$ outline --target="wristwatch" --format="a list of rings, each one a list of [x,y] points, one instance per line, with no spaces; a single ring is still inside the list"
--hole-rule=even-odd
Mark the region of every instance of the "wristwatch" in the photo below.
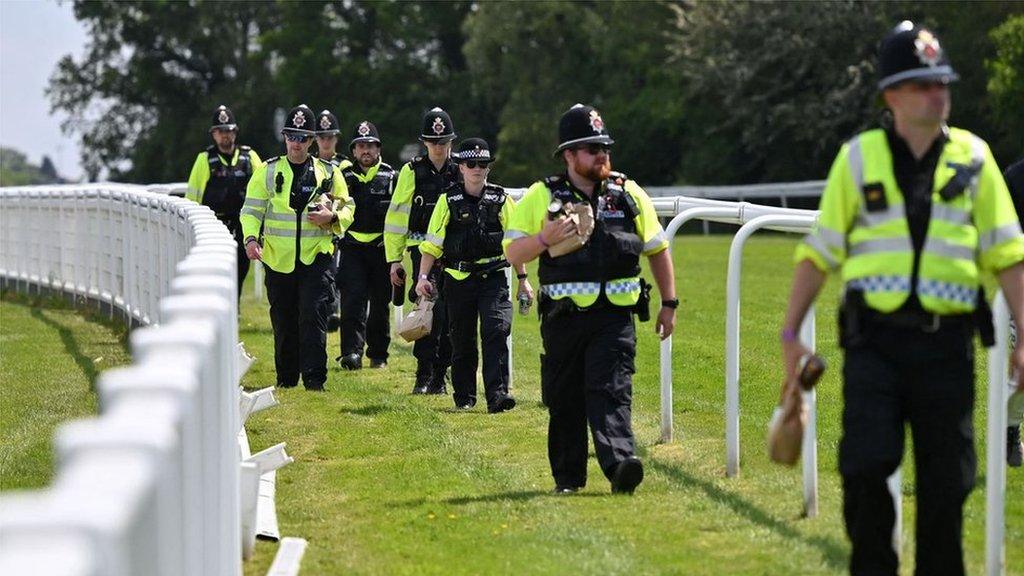
[[[428,274],[420,274],[418,277],[419,280],[429,280],[429,278]]]
[[[524,273],[522,274],[517,274],[517,279],[522,280],[526,279],[528,278],[528,274]]]
[[[677,309],[680,303],[679,298],[668,300],[662,300],[662,307],[665,307],[673,309]]]

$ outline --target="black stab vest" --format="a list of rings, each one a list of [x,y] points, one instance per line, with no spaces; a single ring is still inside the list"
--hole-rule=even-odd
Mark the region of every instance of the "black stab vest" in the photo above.
[[[348,230],[363,233],[374,233],[383,231],[385,216],[389,206],[393,192],[396,173],[390,165],[381,162],[375,176],[369,182],[364,182],[359,179],[353,165],[342,170],[350,195],[353,199],[356,207],[354,221]]]
[[[446,190],[446,198],[450,215],[443,246],[445,259],[449,262],[474,262],[478,260],[502,255],[502,241],[504,232],[500,219],[500,214],[506,199],[504,188],[491,184],[486,184],[478,200],[470,200],[462,185],[457,183]]]
[[[415,188],[413,194],[408,229],[410,233],[426,234],[431,215],[441,193],[453,184],[459,181],[458,166],[449,159],[439,172],[435,172],[429,157],[423,156],[414,159],[410,163],[415,175]]]
[[[228,166],[223,161],[216,146],[210,146],[207,150],[207,157],[209,164],[210,176],[203,194],[202,204],[211,208],[216,214],[237,219],[245,198],[246,188],[253,171],[250,154],[250,146],[239,146],[238,162],[233,166]]]

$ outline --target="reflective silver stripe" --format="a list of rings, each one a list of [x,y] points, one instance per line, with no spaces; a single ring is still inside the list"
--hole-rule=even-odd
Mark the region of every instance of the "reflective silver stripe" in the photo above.
[[[964,246],[951,243],[942,238],[928,237],[925,242],[923,250],[928,253],[949,258],[973,261],[975,257],[975,251],[971,248]]]
[[[623,294],[637,292],[640,290],[640,283],[638,279],[630,279],[626,280],[615,280],[607,282],[605,290],[607,294]]]
[[[862,200],[862,205],[857,217],[857,224],[862,227],[868,227],[881,225],[890,222],[904,219],[904,208],[902,204],[888,207],[885,211],[868,212],[864,206]]]
[[[278,160],[270,160],[266,165],[266,176],[265,183],[267,192],[270,193],[275,191],[274,187],[274,183],[275,167]]]
[[[934,220],[940,220],[955,225],[965,225],[971,223],[971,214],[962,208],[943,203],[933,203],[930,217]]]
[[[816,235],[807,235],[804,240],[806,244],[823,258],[830,269],[835,270],[839,265],[838,261],[832,254],[829,248],[821,237]]]
[[[407,231],[407,227],[393,225],[389,224],[384,224],[384,231],[390,233],[402,235],[405,235]]]
[[[845,235],[830,228],[819,226],[816,231],[808,236],[818,236],[825,246],[831,249],[845,250],[846,244],[846,239]]]
[[[973,306],[977,300],[977,289],[973,287],[941,281],[924,279],[920,279],[918,283],[917,291],[920,296],[927,296],[949,301],[952,301]]]
[[[849,140],[848,159],[848,165],[856,187],[858,191],[862,192],[864,183],[863,178],[863,160],[859,135]]]
[[[984,252],[999,244],[1016,239],[1022,235],[1021,227],[1019,223],[1015,222],[1001,226],[979,235],[979,249]]]
[[[293,228],[280,228],[264,228],[264,236],[271,236],[295,238],[295,233]],[[318,237],[328,237],[332,236],[332,232],[317,228],[315,229],[307,229],[301,230],[299,236],[303,238]]]
[[[858,256],[870,254],[898,252],[912,252],[912,246],[909,238],[881,238],[862,241],[850,246],[849,253],[850,256]]]
[[[257,208],[261,209],[265,209],[270,200],[265,199],[250,198],[247,197],[244,202],[243,206]]]
[[[411,206],[406,204],[399,204],[391,203],[389,206],[389,212],[392,212],[406,214],[411,214]]]
[[[661,231],[644,244],[643,251],[647,251],[652,250],[661,246],[667,241],[666,236],[664,231]]]
[[[852,279],[846,283],[847,290],[853,289],[862,291],[866,293],[885,292],[909,292],[910,288],[910,278],[905,276],[894,276],[878,275]]]
[[[504,240],[513,240],[529,236],[527,233],[521,231],[515,230],[507,230],[504,236]]]
[[[408,239],[411,240],[421,241],[425,239],[425,235],[424,233],[414,232],[409,232],[408,235]]]
[[[570,282],[545,285],[541,285],[541,292],[549,296],[554,297],[576,295],[595,295],[600,293],[601,286],[601,282]]]
[[[251,207],[243,207],[240,211],[240,215],[245,216],[251,216],[260,219],[264,219],[264,212],[263,212]]]
[[[438,246],[443,246],[444,238],[440,236],[433,234],[428,233],[425,238],[427,242],[429,242]]]
[[[265,213],[264,220],[269,221],[275,221],[293,223],[295,222],[296,218],[294,214],[289,214],[285,213],[275,212],[271,210]]]

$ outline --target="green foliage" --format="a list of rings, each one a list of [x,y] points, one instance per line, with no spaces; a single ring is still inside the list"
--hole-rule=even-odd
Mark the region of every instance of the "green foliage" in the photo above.
[[[1010,18],[991,32],[990,39],[996,46],[997,57],[985,62],[989,72],[988,92],[995,116],[1001,123],[1010,140],[1010,147],[1015,141],[1018,155],[1024,154],[1021,141],[1024,137],[1024,113],[1021,108],[1024,101],[1024,15],[1018,15]]]
[[[209,144],[209,112],[220,103],[231,106],[240,122],[240,143],[252,144],[264,158],[282,153],[275,118],[297,103],[334,111],[342,125],[339,149],[345,153],[351,129],[362,119],[372,120],[380,129],[386,159],[396,164],[398,150],[417,139],[421,113],[438,104],[451,112],[459,137],[480,136],[493,143],[500,160],[494,165],[493,180],[519,187],[562,168],[554,158],[558,116],[576,101],[597,105],[617,142],[613,164],[646,185],[740,183],[817,179],[823,177],[842,140],[877,122],[875,54],[879,39],[898,21],[908,17],[935,27],[963,80],[955,86],[952,122],[989,139],[998,160],[1005,163],[1020,154],[1020,91],[1011,89],[1019,67],[1018,27],[1003,22],[1022,13],[1018,2],[946,3],[893,2],[695,2],[691,0],[486,2],[320,0],[304,2],[165,2],[76,0],[74,13],[90,30],[91,41],[82,59],[63,58],[51,79],[49,95],[54,108],[70,113],[64,129],[82,136],[83,164],[91,179],[108,170],[112,179],[139,181],[184,181],[195,154]]]
[[[63,182],[49,157],[44,155],[41,166],[36,166],[29,163],[24,153],[10,148],[0,147],[0,186],[16,186],[42,184],[57,183]]]

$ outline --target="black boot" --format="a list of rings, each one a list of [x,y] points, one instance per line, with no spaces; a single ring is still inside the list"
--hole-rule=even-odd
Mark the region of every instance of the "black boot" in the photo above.
[[[435,395],[447,395],[447,382],[448,376],[446,370],[439,375],[435,372],[434,376],[430,381],[425,393]]]

